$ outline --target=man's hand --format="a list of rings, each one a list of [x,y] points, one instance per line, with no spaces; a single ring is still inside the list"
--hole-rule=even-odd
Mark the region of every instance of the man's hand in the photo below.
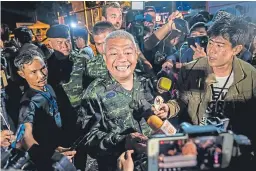
[[[199,45],[200,44],[195,43],[196,47],[195,47],[191,45],[190,46],[190,47],[194,52],[193,58],[194,60],[200,58],[201,57],[205,57],[206,56],[205,49]]]
[[[126,138],[126,142],[125,146],[127,150],[135,150],[139,152],[140,153],[146,152],[146,143],[148,139],[148,138],[142,134],[137,132],[129,134]]]
[[[182,13],[178,12],[180,11],[176,11],[174,12],[169,16],[168,21],[168,25],[169,31],[172,30],[176,30],[176,28],[174,23],[174,19],[178,18],[183,19],[183,17]]]
[[[131,150],[129,150],[127,151],[122,153],[118,159],[117,162],[118,160],[118,169],[121,171],[133,171],[134,169],[134,165],[133,160],[131,154],[135,151]]]
[[[77,151],[70,151],[70,148],[64,148],[59,146],[56,150],[58,152],[66,156],[67,156],[67,157],[70,161],[71,162],[72,162],[72,158],[75,156],[76,152]]]
[[[15,136],[14,136],[12,131],[7,130],[3,130],[2,132],[1,130],[1,147],[6,147],[10,146],[11,143],[16,139]]]
[[[167,71],[172,69],[173,67],[173,62],[169,60],[167,60],[167,61],[163,63],[162,68],[164,71]]]
[[[169,112],[169,106],[166,104],[164,103],[160,105],[160,107],[159,111],[155,110],[155,108],[152,108],[152,109],[154,112],[154,114],[163,120],[168,118]]]

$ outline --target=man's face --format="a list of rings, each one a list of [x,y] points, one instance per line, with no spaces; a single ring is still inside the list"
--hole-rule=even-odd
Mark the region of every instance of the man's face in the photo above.
[[[32,62],[33,63],[24,64],[22,71],[18,71],[19,75],[25,79],[27,79],[26,80],[31,88],[33,88],[37,90],[42,90],[45,85],[47,84],[47,80],[48,72],[47,68],[44,62],[40,57],[36,57]]]
[[[193,31],[190,33],[190,37],[206,36],[207,36],[207,32],[205,28],[206,27],[200,27],[198,28],[197,28]]]
[[[112,38],[114,39],[109,39],[106,43],[106,53],[104,54],[104,58],[106,62],[107,67],[110,73],[117,81],[121,81],[129,79],[132,76],[136,66],[137,62],[138,54],[137,56],[136,46],[129,39],[119,38]]]
[[[85,41],[83,38],[79,37],[75,38],[76,41],[75,42],[78,49],[81,49],[85,47],[86,46]]]
[[[42,40],[43,40],[41,35],[36,35],[37,40],[40,42],[42,42]]]
[[[109,31],[105,31],[107,32],[100,33],[99,35],[93,35],[94,40],[96,48],[99,53],[99,54],[103,55],[103,44],[105,39],[109,33]]]
[[[209,65],[212,67],[223,67],[223,66],[231,64],[233,60],[233,57],[238,54],[241,50],[242,49],[242,45],[239,45],[233,48],[232,49],[232,44],[221,36],[218,36],[214,37],[210,37],[207,47],[207,53]]]
[[[51,48],[62,53],[64,56],[68,56],[70,54],[71,50],[71,42],[70,38],[50,38],[49,40],[49,44]]]
[[[116,29],[120,29],[122,25],[122,12],[120,8],[114,8],[110,7],[106,9],[107,18],[105,20],[113,24],[113,25]]]

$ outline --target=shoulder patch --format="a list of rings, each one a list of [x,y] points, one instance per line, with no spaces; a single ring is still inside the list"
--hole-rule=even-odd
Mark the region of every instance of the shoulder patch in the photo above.
[[[114,98],[112,97],[116,96],[116,93],[113,91],[111,91],[107,93],[106,96],[107,99]]]

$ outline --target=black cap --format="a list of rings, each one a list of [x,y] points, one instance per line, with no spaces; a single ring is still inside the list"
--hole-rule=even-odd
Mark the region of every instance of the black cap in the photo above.
[[[68,38],[70,37],[69,28],[68,26],[59,24],[57,25],[55,25],[51,26],[49,30],[47,31],[46,36],[49,38]]]

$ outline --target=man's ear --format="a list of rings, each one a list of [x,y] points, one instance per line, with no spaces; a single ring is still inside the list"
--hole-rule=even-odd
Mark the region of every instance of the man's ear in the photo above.
[[[106,21],[106,19],[103,15],[102,17],[102,21]]]
[[[234,47],[233,50],[233,55],[235,56],[240,53],[243,48],[243,45],[238,45]]]
[[[23,71],[18,70],[17,72],[21,77],[25,79],[25,75]]]
[[[51,48],[53,49],[52,41],[49,39],[48,43]]]

